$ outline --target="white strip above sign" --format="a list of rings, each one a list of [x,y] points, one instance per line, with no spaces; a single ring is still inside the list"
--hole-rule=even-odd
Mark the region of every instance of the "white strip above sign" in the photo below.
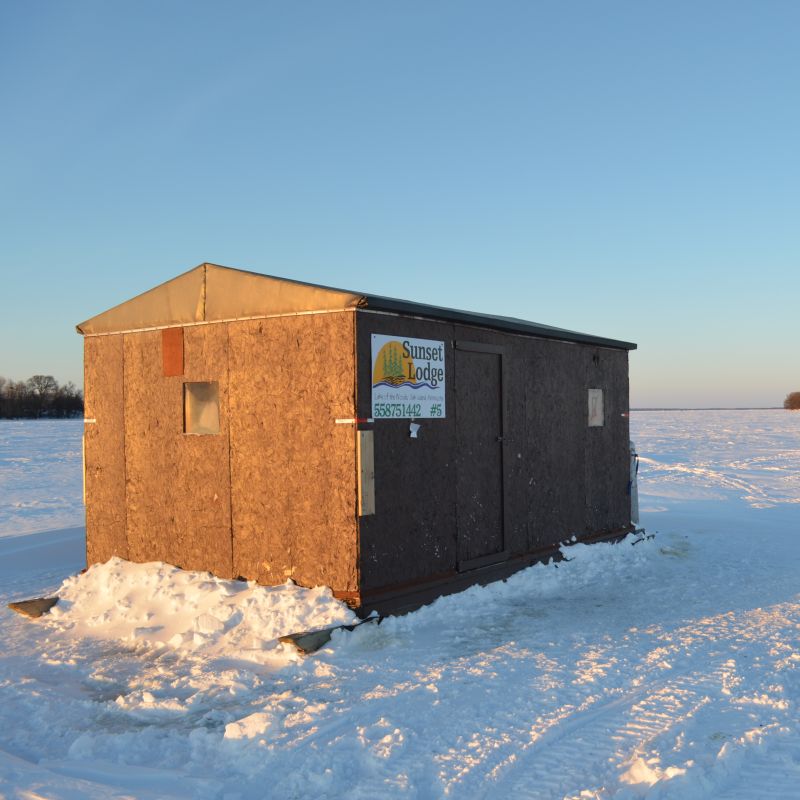
[[[395,335],[372,334],[371,340],[372,372],[372,416],[376,419],[398,418],[403,419],[432,418],[445,418],[446,346],[444,341],[420,339]]]

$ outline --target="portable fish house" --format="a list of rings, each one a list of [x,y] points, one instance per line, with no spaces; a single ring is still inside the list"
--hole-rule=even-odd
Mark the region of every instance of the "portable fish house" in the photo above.
[[[619,537],[632,530],[629,487],[628,352],[636,345],[522,321],[340,290],[208,264],[204,264],[76,326],[85,338],[85,478],[88,564],[116,555],[137,562],[160,560],[185,568],[277,585],[290,578],[303,586],[326,585],[361,612],[402,610],[475,583],[499,579],[553,552],[567,538],[589,541]]]

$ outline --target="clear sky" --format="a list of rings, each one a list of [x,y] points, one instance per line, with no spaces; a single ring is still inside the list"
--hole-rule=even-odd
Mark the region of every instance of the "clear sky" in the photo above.
[[[39,372],[82,384],[82,345],[73,325],[204,261],[395,297],[506,315],[639,343],[631,358],[632,406],[773,406],[800,384],[800,4],[794,0],[627,2],[451,2],[444,0],[339,2],[111,2],[6,0],[0,6],[0,374],[18,380]]]

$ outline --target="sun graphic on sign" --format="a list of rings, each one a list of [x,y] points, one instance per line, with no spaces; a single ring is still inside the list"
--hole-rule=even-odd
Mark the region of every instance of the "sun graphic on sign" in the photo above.
[[[404,356],[402,344],[397,341],[389,341],[380,350],[373,365],[373,386],[383,383],[396,386],[406,383],[416,384],[415,373],[414,363],[410,356]]]

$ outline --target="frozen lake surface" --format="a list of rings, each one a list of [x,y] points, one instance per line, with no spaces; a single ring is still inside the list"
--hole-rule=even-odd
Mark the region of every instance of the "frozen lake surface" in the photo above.
[[[78,526],[84,525],[84,509],[82,503],[82,420],[0,420],[0,537]]]
[[[768,411],[632,412],[632,436],[642,456],[640,487],[642,522],[657,538],[640,544],[577,546],[559,567],[537,565],[502,583],[452,596],[404,617],[334,636],[330,646],[305,660],[274,640],[280,633],[349,616],[325,591],[226,582],[160,565],[132,565],[116,560],[73,578],[83,564],[79,422],[0,422],[0,795],[12,798],[370,798],[798,798],[800,790],[800,413]],[[33,623],[4,609],[7,601],[58,590],[63,599],[50,616]]]

